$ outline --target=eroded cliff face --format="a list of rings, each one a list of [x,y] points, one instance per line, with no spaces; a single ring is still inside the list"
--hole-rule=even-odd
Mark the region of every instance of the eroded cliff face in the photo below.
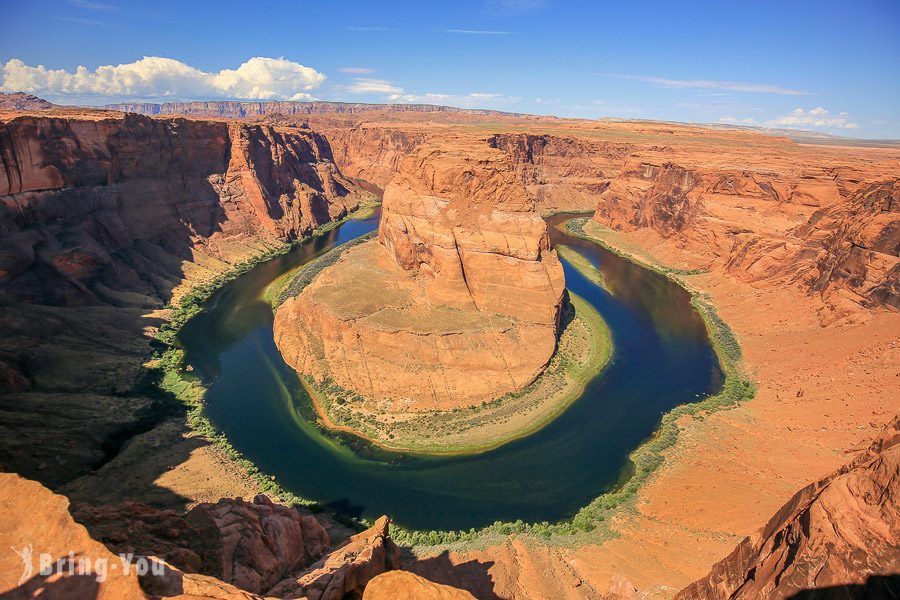
[[[370,126],[363,122],[349,124],[326,122],[317,125],[328,139],[333,150],[335,162],[346,175],[376,184],[383,189],[399,173],[405,157],[426,141],[427,135],[425,131],[403,129],[394,127]]]
[[[152,426],[163,410],[137,386],[146,372],[142,365],[151,354],[150,339],[167,315],[161,309],[193,285],[207,281],[241,261],[306,234],[319,225],[341,217],[369,196],[339,173],[326,140],[309,129],[183,119],[163,119],[55,107],[39,113],[0,113],[0,328],[0,425],[4,432],[0,446],[1,464],[53,486],[64,484],[108,461],[129,437]]]
[[[320,383],[329,378],[341,387],[371,398],[426,409],[467,406],[526,387],[543,370],[553,353],[564,288],[563,269],[549,243],[545,225],[503,155],[482,142],[481,146],[423,145],[403,160],[400,172],[385,189],[378,240],[348,251],[337,264],[323,271],[308,287],[279,307],[275,324],[275,340],[288,364]]]
[[[525,185],[528,193],[541,211],[593,211],[597,205],[597,197],[610,185],[610,180],[618,174],[626,157],[635,150],[635,145],[621,142],[589,140],[563,137],[554,135],[518,134],[496,134],[487,139],[492,147],[502,150],[509,156],[515,170]]]
[[[55,304],[135,303],[146,297],[166,299],[182,270],[182,262],[197,262],[196,253],[214,261],[232,262],[250,256],[261,248],[300,237],[319,225],[343,215],[358,204],[360,197],[333,164],[327,141],[308,130],[172,119],[163,121],[128,114],[120,119],[85,119],[20,117],[0,124],[0,233],[0,288],[18,299]]]
[[[783,283],[800,285],[808,292],[826,297],[833,293],[832,302],[851,302],[870,308],[885,305],[896,308],[900,305],[900,242],[899,179],[863,183],[858,176],[825,171],[814,176],[782,177],[777,174],[687,167],[672,163],[654,164],[637,161],[624,170],[601,196],[593,219],[602,224],[626,232],[648,227],[664,237],[698,248],[698,252],[707,258],[707,266],[722,269],[739,278],[764,284]],[[752,206],[755,215],[741,214]]]
[[[561,266],[554,252],[550,250],[546,227],[521,183],[516,179],[504,157],[486,147],[475,146],[438,150],[423,148],[407,158],[401,173],[385,190],[379,241],[405,271],[416,272],[416,277],[424,286],[427,299],[432,303],[505,315],[527,322],[556,325],[564,284]]]
[[[754,535],[746,539],[727,557],[715,565],[708,576],[688,586],[676,596],[676,600],[762,600],[790,598],[806,589],[821,588],[823,598],[831,587],[834,597],[863,598],[889,597],[890,590],[896,591],[897,582],[889,579],[900,571],[900,419],[896,419],[873,444],[870,449],[839,471],[800,490]]]
[[[594,136],[589,127],[573,128],[571,135],[497,134],[487,139],[491,145],[506,152],[529,193],[541,209],[593,210],[596,222],[622,232],[650,231],[671,246],[696,257],[688,268],[721,270],[737,278],[760,285],[790,284],[823,298],[828,307],[823,313],[823,324],[864,318],[859,308],[897,307],[898,261],[897,162],[891,152],[816,150],[782,139],[746,133],[709,131],[658,124],[607,126]]]

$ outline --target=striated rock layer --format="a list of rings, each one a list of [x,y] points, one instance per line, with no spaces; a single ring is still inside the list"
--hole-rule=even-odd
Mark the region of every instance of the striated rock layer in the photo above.
[[[279,307],[275,322],[275,340],[289,365],[320,383],[327,380],[372,399],[402,401],[415,407],[443,409],[469,405],[524,388],[538,376],[553,354],[564,287],[562,266],[549,245],[546,228],[502,154],[485,145],[476,147],[422,146],[405,159],[399,173],[385,189],[379,240],[351,249],[296,296]]]
[[[868,450],[845,467],[797,492],[758,532],[744,540],[731,554],[714,566],[708,576],[688,586],[676,596],[676,600],[753,600],[784,599],[813,588],[846,588],[833,591],[835,598],[891,597],[900,590],[897,576],[900,572],[900,418],[898,418]]]
[[[241,262],[309,233],[318,226],[344,216],[368,195],[342,175],[334,163],[327,139],[305,128],[141,116],[49,106],[25,113],[15,107],[34,100],[7,98],[0,113],[0,341],[0,463],[54,487],[92,471],[115,455],[128,438],[153,426],[165,412],[157,399],[146,398],[138,386],[146,372],[143,366],[152,351],[149,340],[168,315],[162,309],[190,289]]]
[[[182,571],[209,575],[247,591],[258,593],[264,592],[300,568],[310,565],[328,549],[329,541],[327,532],[314,517],[300,514],[296,509],[273,503],[266,495],[258,495],[251,503],[238,499],[223,499],[215,503],[201,503],[181,516],[173,510],[160,510],[135,502],[98,506],[83,504],[76,506],[73,515],[75,519],[89,528],[93,535],[117,553],[157,556]]]
[[[119,119],[19,117],[0,123],[0,286],[17,299],[59,304],[135,303],[142,296],[157,297],[170,292],[172,274],[165,268],[190,260],[197,251],[215,260],[233,260],[257,252],[261,242],[271,244],[294,239],[358,206],[360,196],[331,162],[330,149],[325,139],[309,130],[178,119],[158,120],[129,114]]]
[[[859,174],[836,169],[793,179],[770,172],[755,172],[717,166],[713,168],[664,162],[632,161],[627,165],[600,196],[594,219],[600,223],[625,232],[649,227],[663,236],[703,247],[710,259],[729,272],[752,282],[779,282],[800,285],[811,293],[842,292],[846,298],[868,307],[887,305],[900,309],[900,180],[895,177],[863,183]],[[776,211],[783,213],[766,221],[748,219],[742,214],[749,206],[756,206],[755,212]]]

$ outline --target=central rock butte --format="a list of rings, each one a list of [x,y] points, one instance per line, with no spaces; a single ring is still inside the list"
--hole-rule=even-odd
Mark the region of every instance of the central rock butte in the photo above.
[[[320,385],[329,381],[364,397],[409,409],[447,409],[470,406],[523,389],[541,373],[554,353],[565,284],[561,264],[549,244],[546,227],[504,153],[488,146],[460,147],[444,144],[439,147],[424,145],[404,159],[397,176],[386,186],[378,239],[352,248],[278,309],[274,326],[276,343],[288,364]]]

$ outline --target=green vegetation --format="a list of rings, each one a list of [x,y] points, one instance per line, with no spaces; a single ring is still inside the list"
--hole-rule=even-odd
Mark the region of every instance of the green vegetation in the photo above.
[[[185,407],[187,421],[192,431],[220,449],[228,459],[240,466],[256,483],[258,491],[280,498],[285,503],[302,505],[319,512],[323,508],[316,503],[297,496],[278,485],[274,478],[264,473],[254,464],[233,447],[224,434],[217,431],[209,420],[202,413],[203,399],[207,390],[199,379],[184,371],[184,350],[171,346],[156,354],[145,366],[156,379],[159,390],[164,394],[177,400]]]
[[[378,234],[374,231],[358,237],[330,250],[324,254],[290,272],[286,278],[280,278],[276,281],[282,282],[276,291],[272,293],[270,301],[275,310],[288,299],[297,295],[324,269],[336,263],[346,250],[370,240]]]
[[[454,544],[485,544],[511,534],[522,534],[539,538],[546,543],[573,544],[610,537],[614,534],[606,525],[613,514],[632,507],[639,489],[663,463],[665,451],[676,443],[680,429],[677,421],[686,416],[698,416],[733,406],[754,396],[756,385],[742,372],[740,347],[732,331],[718,315],[706,296],[692,291],[692,303],[705,322],[725,378],[721,392],[696,403],[679,406],[663,415],[658,431],[630,454],[630,466],[623,474],[620,484],[581,509],[571,520],[555,523],[498,522],[483,528],[464,531],[415,531],[393,526],[392,535],[398,543],[413,546],[436,546]],[[206,390],[201,381],[184,370],[184,351],[177,346],[177,332],[192,317],[202,310],[202,305],[220,287],[261,262],[287,252],[292,245],[274,247],[193,289],[173,308],[169,322],[161,328],[157,337],[161,346],[147,366],[148,375],[141,384],[155,386],[163,396],[175,398],[185,409],[191,429],[223,450],[226,455],[250,474],[262,492],[276,496],[284,502],[302,504],[317,510],[321,507],[286,490],[242,456],[202,413],[202,403]],[[270,297],[279,302],[307,284],[317,272],[302,269],[285,278],[278,294]],[[574,219],[565,225],[569,233],[602,245],[626,259],[638,262],[635,258],[612,248],[602,240],[584,232],[585,219]],[[701,271],[685,271],[641,263],[645,267],[665,275],[688,289],[679,276],[697,274]],[[368,525],[365,520],[350,522],[357,527]],[[561,360],[564,370],[572,367]]]
[[[362,220],[370,218],[374,216],[379,205],[379,202],[372,202],[360,206],[357,211],[348,216],[348,219],[353,220]]]
[[[474,406],[440,410],[402,412],[343,388],[328,378],[319,383],[304,377],[304,383],[327,428],[353,433],[385,449],[412,453],[450,455],[484,452],[533,433],[552,421],[581,396],[587,383],[601,371],[612,355],[612,343],[609,330],[601,315],[586,301],[570,292],[564,321],[569,323],[560,336],[553,358],[540,376],[524,389]]]
[[[602,272],[596,267],[584,256],[576,250],[567,245],[557,245],[556,250],[560,257],[566,261],[587,279],[596,285],[608,291]]]
[[[587,217],[578,217],[565,222],[562,230],[569,234],[595,243],[616,255],[660,274],[668,276],[691,275],[697,275],[707,272],[702,269],[678,269],[666,266],[654,261],[642,260],[615,247],[603,240],[585,232],[583,227],[590,222],[595,226],[604,230],[612,231],[605,227],[593,222]],[[673,278],[681,287],[686,287],[682,281]]]
[[[238,263],[204,283],[196,285],[171,309],[168,321],[161,326],[156,336],[157,351],[145,365],[147,372],[138,385],[182,407],[191,430],[222,450],[226,457],[244,469],[255,482],[260,493],[266,493],[279,498],[285,503],[302,505],[314,510],[324,510],[318,503],[300,497],[281,487],[272,476],[265,473],[233,447],[223,433],[216,431],[214,425],[201,413],[206,389],[201,380],[185,370],[183,349],[178,346],[177,333],[189,319],[201,312],[203,305],[219,289],[264,261],[270,260],[286,253],[300,243],[325,234],[344,221],[332,221],[318,228],[309,236],[303,239],[270,247],[252,258]],[[348,519],[349,524],[359,527],[359,523]],[[368,204],[359,210],[367,210],[371,208]],[[355,212],[346,218],[356,217]]]
[[[720,392],[696,403],[681,405],[663,415],[657,432],[629,455],[629,468],[624,472],[619,485],[600,496],[577,512],[571,520],[555,523],[497,522],[480,530],[458,531],[420,531],[396,530],[392,535],[404,544],[426,546],[456,544],[485,544],[488,540],[515,533],[537,537],[548,543],[572,545],[588,540],[595,541],[613,536],[613,532],[606,526],[610,518],[619,511],[631,509],[638,491],[664,462],[664,452],[675,445],[680,431],[679,420],[687,416],[701,417],[715,411],[729,408],[754,397],[756,390],[754,382],[745,375],[741,368],[741,348],[731,329],[718,315],[706,296],[690,289],[678,276],[683,275],[695,275],[702,271],[672,269],[659,265],[648,265],[610,246],[600,239],[585,233],[583,228],[588,219],[580,218],[566,222],[566,229],[570,234],[600,244],[623,258],[636,262],[668,277],[692,293],[692,304],[704,321],[724,375],[724,382]]]

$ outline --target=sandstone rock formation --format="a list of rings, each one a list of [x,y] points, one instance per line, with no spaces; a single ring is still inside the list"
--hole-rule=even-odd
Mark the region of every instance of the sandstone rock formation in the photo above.
[[[143,116],[57,107],[27,112],[0,108],[0,315],[0,462],[55,487],[93,470],[120,450],[126,439],[151,427],[165,411],[135,389],[145,371],[142,366],[151,353],[150,339],[167,314],[156,310],[237,263],[309,233],[313,228],[343,216],[369,195],[343,176],[334,163],[325,137],[303,128],[180,119],[153,119]]]
[[[496,134],[487,140],[490,145],[503,151],[509,156],[515,170],[525,185],[529,195],[542,210],[593,211],[597,206],[598,197],[609,185],[619,166],[636,149],[633,143],[609,142],[535,134]]]
[[[336,600],[360,597],[368,582],[384,572],[401,567],[399,549],[389,538],[389,522],[386,516],[317,563],[312,562],[328,548],[327,534],[314,517],[301,515],[293,508],[275,504],[262,495],[251,503],[227,498],[213,504],[201,504],[182,515],[132,502],[101,506],[80,505],[74,512],[75,520],[68,512],[68,501],[35,482],[4,472],[0,476],[0,541],[4,548],[0,565],[0,594],[5,598],[139,598],[143,597],[245,599],[267,597]],[[42,575],[40,562],[42,553],[63,561]],[[157,566],[140,573],[136,565],[146,558]],[[128,557],[133,567],[127,572],[122,564],[122,556]],[[423,584],[417,581],[408,585],[419,587]]]
[[[92,539],[84,527],[74,522],[68,512],[68,502],[65,497],[54,494],[36,482],[8,473],[0,473],[0,573],[0,595],[11,600],[39,597],[57,600],[68,598],[95,598],[99,600],[117,600],[123,598],[144,598],[135,573],[125,574],[122,569],[111,568],[121,560],[99,542]],[[42,554],[51,558],[54,563],[51,573],[42,575],[40,561]],[[99,559],[106,569],[104,582],[97,581],[95,563]],[[79,575],[77,567],[79,559],[84,567]],[[57,560],[63,561],[60,565],[54,565]],[[70,563],[74,572],[68,572]]]
[[[264,592],[297,569],[308,565],[323,554],[329,545],[328,535],[314,517],[301,514],[293,508],[275,504],[264,495],[258,495],[251,503],[236,499],[223,499],[216,503],[201,503],[183,515],[178,515],[172,510],[159,510],[134,502],[101,506],[79,505],[73,513],[75,519],[88,526],[94,535],[116,552],[158,556],[171,565],[187,573],[203,573],[253,593]]]
[[[13,93],[6,93],[0,92],[0,111],[18,111],[41,110],[48,110],[54,107],[52,103],[31,94],[19,92]]]
[[[363,596],[363,600],[475,600],[474,596],[467,591],[432,582],[422,577],[406,571],[389,571],[372,579],[366,587]]]
[[[900,180],[895,178],[861,185],[854,175],[835,171],[790,181],[769,173],[686,167],[670,162],[659,164],[636,162],[628,164],[601,195],[594,218],[599,223],[625,232],[648,227],[666,238],[694,241],[714,261],[724,261],[723,268],[743,278],[758,282],[782,282],[801,285],[811,293],[824,294],[835,289],[863,306],[900,306],[897,291],[900,279],[900,210]],[[752,220],[742,221],[734,204],[751,203],[764,210],[767,205],[785,213],[781,221],[774,219],[768,225]]]
[[[360,196],[332,163],[327,141],[309,130],[171,119],[162,121],[129,114],[119,119],[17,117],[0,123],[0,233],[0,289],[20,300],[59,304],[145,304],[169,293],[183,261],[191,261],[198,252],[218,261],[245,258],[263,246],[294,239],[358,206]]]
[[[790,284],[822,297],[830,307],[822,323],[859,319],[859,307],[896,306],[898,248],[896,243],[897,215],[896,184],[900,161],[892,150],[804,146],[786,139],[747,131],[714,130],[670,124],[608,122],[597,124],[556,123],[548,120],[531,125],[535,133],[466,134],[459,127],[448,132],[396,115],[376,114],[368,123],[349,117],[310,117],[332,142],[336,162],[348,174],[365,173],[384,186],[400,172],[399,152],[410,153],[424,144],[458,144],[463,140],[473,148],[485,143],[505,153],[510,166],[539,210],[594,210],[596,222],[619,231],[652,231],[674,248],[688,250],[695,257],[689,268],[719,269],[759,286]],[[881,189],[883,202],[877,202],[874,188]]]
[[[676,600],[761,600],[790,598],[804,590],[836,588],[833,597],[863,598],[887,597],[900,591],[900,493],[900,418],[898,418],[867,451],[837,472],[802,489],[758,532],[745,540],[727,557],[715,565],[708,576],[692,584],[677,594]],[[863,588],[856,592],[850,589],[854,584]]]
[[[740,329],[761,376],[759,397],[737,417],[717,416],[691,426],[688,439],[710,464],[697,475],[687,452],[679,452],[667,477],[639,497],[646,510],[614,545],[582,547],[572,553],[486,550],[478,557],[491,566],[486,584],[504,596],[539,597],[562,593],[576,597],[607,589],[604,572],[610,555],[637,586],[686,581],[713,561],[710,549],[759,522],[759,507],[796,488],[812,469],[830,471],[835,449],[850,447],[886,418],[894,374],[895,343],[884,340],[896,329],[897,267],[897,180],[900,158],[896,150],[803,145],[755,133],[663,124],[492,118],[478,121],[462,113],[311,113],[292,119],[269,113],[254,126],[182,119],[146,119],[119,113],[66,109],[28,99],[0,102],[0,178],[7,192],[0,197],[0,416],[0,464],[57,487],[114,458],[132,436],[152,426],[159,408],[134,385],[151,350],[145,339],[165,320],[165,312],[147,312],[239,260],[306,230],[324,214],[312,188],[325,197],[329,217],[355,205],[355,187],[346,176],[367,178],[383,187],[405,174],[405,155],[448,149],[505,161],[538,210],[597,207],[597,222],[629,233],[626,240],[678,261],[666,264],[712,272],[699,277],[723,282],[714,292],[750,300],[724,306],[728,320],[754,303],[760,291],[786,290],[776,301],[765,295],[758,311],[778,314],[758,330],[759,315],[747,317]],[[890,461],[878,458],[798,494],[769,539],[759,534],[695,593],[726,595],[760,589],[764,579],[748,577],[753,566],[768,574],[782,573],[771,593],[810,583],[802,569],[822,559],[821,538],[843,553],[822,567],[823,582],[850,572],[845,556],[857,557],[842,532],[870,541],[881,558],[897,514],[872,501]],[[74,545],[89,556],[112,556],[67,517],[64,500],[32,483],[0,475],[1,594],[17,585],[21,562],[8,546],[21,550],[26,537],[60,556]],[[97,587],[90,579],[63,577],[50,581],[38,577],[8,595],[70,596],[83,591],[97,597],[140,597],[132,577],[116,577]],[[169,596],[255,597],[217,579],[173,567]],[[808,373],[810,361],[791,361],[806,344],[817,361],[824,346],[843,347],[848,337],[856,340],[846,353],[830,352],[835,365]],[[822,323],[837,325],[830,333],[804,322],[783,337],[784,320],[804,319],[822,302]],[[422,259],[416,237],[397,227],[399,255]],[[428,170],[422,179],[419,205],[429,206]],[[320,170],[333,174],[337,194],[329,197]],[[877,326],[886,331],[868,346],[859,341]],[[179,544],[153,532],[166,555]],[[802,454],[782,446],[783,439],[802,439]],[[426,288],[427,269],[408,279]],[[773,450],[763,463],[755,463],[760,448]],[[848,327],[868,314],[876,314],[870,324]],[[870,528],[862,525],[880,510],[884,516]],[[409,274],[389,254],[386,266]],[[127,469],[114,486],[127,491]],[[322,138],[299,126],[302,120],[327,137]],[[727,518],[716,502],[728,497]],[[455,564],[471,559],[451,552]],[[888,563],[878,557],[872,574]],[[467,186],[464,173],[452,185]]]
[[[389,520],[382,516],[371,528],[352,537],[349,542],[309,569],[305,574],[290,580],[285,580],[270,590],[269,594],[285,598],[303,597],[313,600],[339,600],[346,597],[360,597],[368,582],[380,574],[401,567],[400,549],[389,539]]]
[[[564,286],[561,264],[550,248],[545,225],[501,154],[484,144],[479,148],[422,146],[405,159],[398,176],[386,187],[378,240],[347,251],[338,263],[318,275],[299,295],[286,301],[278,310],[275,325],[276,342],[289,365],[320,383],[328,380],[370,398],[426,408],[450,408],[470,405],[524,388],[543,370],[553,353]]]

